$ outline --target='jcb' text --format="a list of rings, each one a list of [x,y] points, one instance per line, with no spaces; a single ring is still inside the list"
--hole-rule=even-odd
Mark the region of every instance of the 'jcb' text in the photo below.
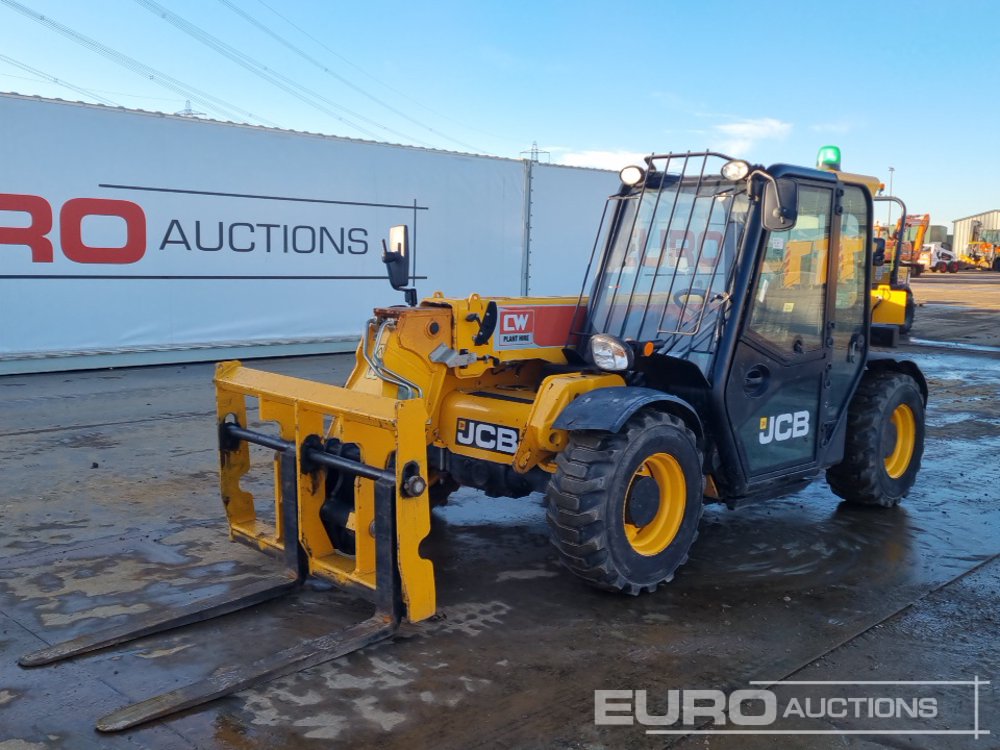
[[[456,440],[458,444],[509,454],[514,454],[518,446],[518,431],[514,428],[483,422],[465,419],[458,419],[456,427]]]
[[[798,412],[781,414],[771,417],[760,417],[760,423],[759,440],[760,444],[765,445],[775,441],[779,442],[808,435],[809,431],[809,411],[799,411]]]

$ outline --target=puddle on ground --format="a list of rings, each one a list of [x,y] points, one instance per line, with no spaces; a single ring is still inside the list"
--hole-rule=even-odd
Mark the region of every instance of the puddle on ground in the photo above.
[[[945,342],[920,339],[912,337],[908,339],[909,343],[920,346],[925,346],[977,352],[981,352],[1000,353],[1000,347],[972,344],[957,342]]]

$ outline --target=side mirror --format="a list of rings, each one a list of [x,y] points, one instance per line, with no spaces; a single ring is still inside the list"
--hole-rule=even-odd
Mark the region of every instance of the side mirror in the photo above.
[[[797,183],[793,180],[785,178],[774,180],[767,179],[763,201],[763,226],[769,231],[782,231],[790,229],[795,225],[798,213]]]
[[[392,287],[397,290],[403,290],[408,284],[410,275],[408,241],[408,228],[405,224],[391,227],[389,237],[389,247],[383,239],[383,251],[382,260],[386,264],[389,280]]]
[[[886,242],[884,238],[874,238],[873,243],[872,265],[879,268],[885,264],[885,248]]]

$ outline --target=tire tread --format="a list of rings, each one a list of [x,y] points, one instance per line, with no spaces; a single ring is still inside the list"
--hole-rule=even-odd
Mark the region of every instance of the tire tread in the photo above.
[[[898,504],[906,492],[898,497],[887,496],[881,480],[884,469],[883,457],[877,455],[873,447],[878,445],[883,420],[887,418],[889,400],[898,387],[909,384],[916,386],[911,377],[899,372],[869,371],[864,377],[849,407],[844,457],[840,463],[827,469],[826,477],[832,491],[848,503],[889,508]]]
[[[613,480],[612,474],[626,448],[640,433],[663,424],[669,424],[684,432],[693,446],[697,445],[694,434],[681,419],[669,413],[645,410],[631,417],[619,433],[582,431],[571,434],[569,446],[556,457],[557,470],[551,478],[547,495],[549,508],[547,514],[552,542],[565,565],[575,574],[597,588],[634,595],[654,591],[659,585],[673,579],[673,571],[663,581],[644,585],[629,581],[615,565],[608,548],[608,520],[606,516],[607,490]],[[704,494],[704,477],[699,474],[701,484],[699,498]],[[685,554],[678,566],[683,565],[689,557]],[[699,503],[698,516],[699,521],[703,507]],[[698,451],[699,467],[702,454]],[[692,542],[698,537],[696,530]]]

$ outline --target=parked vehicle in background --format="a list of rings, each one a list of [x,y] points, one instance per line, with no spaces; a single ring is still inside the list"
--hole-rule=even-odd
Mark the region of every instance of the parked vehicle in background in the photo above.
[[[960,267],[960,262],[958,257],[945,243],[933,242],[924,245],[920,255],[919,263],[925,270],[943,273],[947,272],[956,273]]]
[[[885,239],[886,256],[888,262],[895,259],[897,240],[902,229],[902,236],[900,265],[909,269],[909,273],[915,277],[919,275],[924,269],[919,262],[919,252],[915,248],[922,248],[930,225],[930,214],[906,214],[905,219],[905,227],[901,227],[902,219],[898,220],[893,229],[876,221],[874,229],[874,237]]]
[[[959,258],[960,268],[971,268],[1000,271],[1000,245],[981,240],[968,243],[965,251]]]

